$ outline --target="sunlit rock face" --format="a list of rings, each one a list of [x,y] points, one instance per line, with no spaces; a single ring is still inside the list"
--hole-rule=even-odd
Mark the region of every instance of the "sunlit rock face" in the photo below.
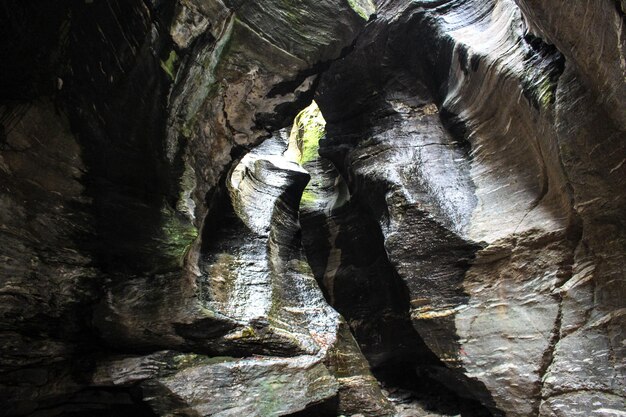
[[[176,333],[193,343],[193,350],[206,355],[164,351],[144,356],[133,356],[101,362],[95,373],[95,384],[122,386],[139,385],[144,393],[144,399],[159,416],[171,414],[236,416],[241,415],[288,415],[306,409],[312,415],[359,414],[370,416],[391,416],[392,408],[382,394],[345,322],[326,302],[304,257],[299,237],[298,206],[300,196],[310,177],[297,163],[282,155],[287,149],[287,133],[279,132],[240,160],[225,178],[225,199],[211,226],[205,232],[196,291],[199,306],[205,311],[206,319],[188,323],[175,323]]]
[[[625,415],[625,258],[626,98],[623,0],[550,2],[537,0],[304,0],[300,1],[186,0],[114,0],[35,2],[8,0],[1,9],[0,146],[0,390],[4,416],[431,416],[436,415],[578,417]]]
[[[3,9],[3,67],[1,121],[2,226],[0,232],[2,263],[0,294],[2,298],[0,391],[10,415],[77,413],[115,415],[201,415],[260,409],[267,415],[284,415],[319,406],[331,413],[354,409],[360,395],[371,403],[370,415],[385,414],[386,405],[342,319],[324,301],[303,259],[289,259],[289,254],[298,252],[297,219],[298,194],[308,177],[262,161],[260,169],[290,179],[258,194],[266,204],[274,204],[275,191],[284,196],[279,226],[262,232],[247,220],[255,218],[254,207],[241,208],[241,247],[229,241],[229,249],[243,254],[242,271],[231,294],[220,289],[219,277],[229,272],[228,255],[218,251],[229,235],[228,227],[218,236],[207,234],[231,199],[224,185],[235,160],[290,121],[309,100],[319,71],[348,48],[374,8],[368,1],[265,2],[213,1],[110,1],[40,3],[9,2]],[[294,287],[280,281],[283,275],[301,286]],[[232,391],[221,400],[212,396],[219,391]],[[208,377],[214,375],[241,374],[241,378]],[[251,202],[233,195],[232,204]],[[210,362],[216,355],[234,359]],[[211,388],[194,392],[199,383]],[[252,289],[259,280],[260,297]],[[348,362],[335,362],[340,353]],[[195,378],[197,384],[178,385]],[[257,354],[267,358],[249,359]]]
[[[350,55],[335,63],[323,76],[316,99],[327,120],[327,139],[321,142],[320,154],[333,162],[350,192],[350,203],[378,223],[387,257],[408,289],[412,324],[428,347],[454,371],[439,375],[465,394],[479,399],[494,412],[513,416],[618,415],[624,412],[624,244],[624,131],[621,119],[624,83],[623,52],[623,11],[618,2],[575,2],[553,7],[540,1],[380,2],[376,20],[368,24]],[[602,26],[588,38],[573,25]],[[331,253],[326,262],[337,270],[348,268]],[[378,311],[372,302],[368,311]]]

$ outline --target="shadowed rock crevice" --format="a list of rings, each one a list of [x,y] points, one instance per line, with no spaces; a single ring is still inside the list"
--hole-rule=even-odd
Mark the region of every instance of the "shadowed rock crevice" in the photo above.
[[[277,314],[269,321],[269,313],[243,319],[236,309],[232,318],[211,309],[200,296],[202,240],[199,234],[211,204],[207,198],[231,165],[231,150],[257,144],[267,133],[268,125],[259,130],[254,115],[265,114],[279,125],[310,91],[315,73],[289,91],[268,93],[319,63],[334,60],[348,47],[365,21],[349,4],[325,1],[306,4],[304,8],[278,1],[263,10],[253,4],[241,5],[219,2],[94,2],[29,3],[12,2],[2,5],[2,15],[14,22],[5,29],[19,28],[2,40],[2,56],[8,62],[1,103],[2,175],[2,252],[2,358],[2,397],[10,399],[9,415],[25,415],[69,402],[73,393],[95,386],[126,391],[132,386],[153,387],[156,395],[142,399],[158,414],[201,415],[212,393],[204,393],[200,404],[181,381],[193,379],[225,391],[249,382],[227,378],[245,368],[250,382],[256,373],[270,374],[261,388],[276,392],[274,400],[264,405],[268,414],[289,414],[336,395],[340,387],[349,394],[351,385],[330,376],[322,350],[342,350],[332,338],[341,318],[322,302],[302,308],[301,301],[324,301],[311,295],[316,289],[297,253],[299,245],[292,228],[273,231],[257,249],[280,260],[268,263],[268,275],[281,276],[301,285],[292,291],[272,287]],[[214,407],[255,407],[253,388],[246,397],[235,396]],[[287,374],[299,385],[312,388],[304,397],[290,399]],[[208,383],[190,368],[206,366],[215,372]],[[232,355],[225,366],[202,362],[215,355]],[[303,23],[296,28],[277,17],[275,9]],[[242,365],[236,356],[269,355]],[[387,404],[370,390],[379,407],[377,415]],[[357,351],[349,355],[356,364],[363,359]],[[359,368],[364,388],[369,374]],[[310,324],[319,308],[320,323]],[[345,346],[355,341],[343,338]]]
[[[359,181],[351,172],[347,172],[359,189],[349,190],[343,177],[327,159],[317,156],[303,165],[311,176],[300,205],[300,222],[302,227],[303,243],[309,263],[329,303],[345,317],[372,369],[392,400],[397,402],[397,412],[407,415],[429,409],[433,411],[463,413],[479,416],[492,414],[477,401],[472,401],[473,393],[486,390],[478,384],[468,380],[461,373],[450,370],[427,346],[411,323],[410,291],[387,257],[384,238],[377,218],[389,216],[386,203],[368,204],[371,200],[362,201],[358,191],[366,189],[369,196],[375,196],[389,188],[389,183],[382,181],[375,184]],[[292,141],[303,146],[310,133],[324,127],[307,124],[300,125],[297,119],[292,131]],[[380,152],[372,151],[367,154],[368,159],[389,151],[396,148],[383,148]],[[458,392],[446,388],[444,383]]]
[[[596,94],[585,87],[585,75],[580,74],[582,82],[572,80],[573,71],[586,72],[598,63],[581,56],[578,48],[556,41],[555,19],[534,21],[538,12],[570,19],[578,12],[585,12],[585,24],[603,18],[608,22],[615,17],[604,8],[551,8],[532,1],[518,1],[521,11],[511,1],[427,2],[404,3],[391,1],[381,3],[376,20],[367,25],[351,55],[333,64],[321,79],[316,98],[327,119],[328,140],[322,142],[320,154],[333,161],[350,190],[351,204],[362,204],[381,228],[387,257],[409,289],[412,323],[428,347],[449,366],[484,385],[489,396],[476,395],[484,404],[512,416],[549,415],[565,399],[543,402],[538,398],[551,390],[552,382],[569,376],[553,374],[564,371],[575,339],[585,345],[586,352],[606,352],[610,358],[615,345],[602,336],[586,342],[581,330],[563,339],[563,331],[584,324],[583,314],[571,311],[577,304],[593,309],[589,291],[597,293],[592,255],[579,245],[575,251],[570,240],[571,231],[583,225],[582,242],[592,242],[588,225],[594,214],[581,216],[578,203],[587,187],[573,180],[586,159],[568,139],[572,133],[559,118],[570,110],[569,99],[586,100]],[[614,125],[606,120],[605,109],[600,108],[587,118],[569,116],[567,124],[603,129],[600,136],[610,141]],[[611,176],[595,171],[584,179],[611,189]],[[620,54],[613,46],[589,54]],[[616,233],[610,245],[621,246],[621,233]],[[580,408],[580,398],[572,398],[571,410]],[[613,375],[603,358],[595,362]],[[364,70],[356,62],[376,62]],[[606,320],[618,320],[615,314],[606,314]],[[620,157],[612,168],[621,169]],[[611,106],[611,118],[618,114]],[[565,273],[571,264],[572,276]],[[574,289],[579,284],[590,288]]]
[[[305,410],[291,414],[285,417],[336,417],[337,415],[339,403],[339,397],[335,397],[321,403],[312,405],[306,408]]]
[[[49,407],[40,407],[39,411],[31,415],[37,416],[80,417],[86,415],[97,417],[156,417],[158,416],[144,401],[143,395],[138,388],[94,387],[95,388],[85,389],[80,391],[63,400],[59,401],[62,404],[56,404]]]
[[[203,236],[207,240],[202,249],[204,257],[200,265],[199,296],[205,307],[238,322],[240,327],[224,337],[230,349],[283,357],[288,361],[298,362],[297,355],[309,355],[312,361],[322,362],[336,379],[339,388],[335,399],[325,399],[322,405],[317,405],[304,413],[362,412],[366,415],[389,415],[390,409],[358,348],[346,329],[340,316],[327,305],[312,275],[301,246],[301,236],[297,211],[301,196],[311,176],[288,157],[288,131],[279,131],[234,164],[225,180],[220,196],[214,196],[220,216],[207,223]]]

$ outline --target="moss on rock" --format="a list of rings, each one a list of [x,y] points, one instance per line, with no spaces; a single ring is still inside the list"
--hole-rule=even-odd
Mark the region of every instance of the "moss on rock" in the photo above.
[[[186,254],[191,246],[198,236],[198,230],[185,217],[166,205],[162,209],[162,223],[161,227],[162,235],[162,251],[165,255],[174,259],[181,265]]]
[[[175,79],[176,71],[176,67],[178,60],[178,56],[176,52],[172,49],[166,61],[161,60],[160,64],[162,69],[164,70],[169,77],[173,80]]]
[[[371,14],[375,13],[375,7],[373,3],[369,0],[347,0],[351,8],[360,16],[365,20],[368,20]]]
[[[291,152],[297,152],[297,162],[301,165],[318,158],[319,141],[324,136],[326,123],[319,108],[314,101],[308,107],[303,110],[296,116],[289,140]]]

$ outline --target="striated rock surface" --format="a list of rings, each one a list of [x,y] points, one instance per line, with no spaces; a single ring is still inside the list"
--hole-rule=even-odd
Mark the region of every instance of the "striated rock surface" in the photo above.
[[[626,414],[626,274],[626,144],[624,0],[549,2],[534,0],[327,0],[309,1],[176,0],[8,1],[0,8],[0,311],[0,414],[12,416],[437,416],[620,416]]]
[[[323,414],[354,409],[361,395],[372,406],[369,415],[386,415],[388,406],[340,317],[325,303],[303,259],[288,258],[298,250],[296,207],[308,175],[271,166],[271,159],[261,163],[259,174],[283,176],[288,182],[256,192],[272,212],[276,198],[282,194],[276,219],[263,218],[281,225],[262,232],[246,225],[245,208],[230,214],[220,212],[231,200],[222,187],[233,162],[275,130],[289,124],[299,109],[310,99],[317,74],[328,61],[338,58],[353,40],[374,8],[368,1],[312,2],[298,4],[207,1],[151,2],[136,0],[49,4],[12,2],[2,7],[3,23],[2,55],[9,64],[3,66],[0,143],[2,147],[2,270],[0,292],[2,298],[0,387],[8,415],[96,415],[208,415],[257,409],[260,415],[285,415],[321,404]],[[242,253],[241,271],[231,294],[219,282],[232,266],[227,260]],[[213,235],[215,221],[230,216],[236,231],[226,228]],[[216,355],[233,357],[223,365],[209,366]],[[184,384],[195,377],[205,391]],[[132,377],[122,377],[125,364],[133,368]],[[212,392],[221,390],[230,394],[214,400]],[[218,245],[226,243],[232,253],[221,253]],[[233,196],[233,203],[251,204],[244,199]],[[274,401],[263,393],[275,389]],[[299,389],[303,395],[286,395]]]
[[[241,159],[226,178],[227,198],[213,227],[205,229],[205,243],[196,292],[197,299],[207,318],[193,322],[174,322],[174,330],[197,352],[230,356],[212,357],[168,351],[140,357],[129,357],[101,362],[95,374],[94,385],[131,386],[139,383],[146,401],[160,416],[178,412],[187,415],[288,415],[306,409],[312,415],[332,415],[340,413],[380,416],[391,415],[391,409],[343,320],[325,301],[304,257],[298,235],[297,209],[300,196],[310,177],[298,164],[281,155],[287,150],[287,135],[279,132]],[[154,323],[150,337],[155,338],[154,331],[160,323]],[[134,306],[134,310],[143,311],[142,306]],[[140,326],[134,322],[130,329]],[[117,318],[111,322],[125,322]]]
[[[624,214],[623,173],[624,131],[619,114],[623,106],[610,104],[617,97],[623,101],[624,71],[619,64],[624,44],[609,40],[621,37],[623,14],[610,3],[551,7],[539,2],[485,1],[412,2],[380,1],[376,20],[368,24],[351,55],[333,64],[323,78],[316,99],[327,120],[328,139],[322,142],[320,154],[334,163],[350,191],[350,201],[378,223],[387,257],[408,289],[412,324],[428,347],[449,369],[435,377],[466,396],[477,398],[494,412],[512,416],[547,415],[616,415],[623,413],[624,371],[623,271],[612,260],[623,259],[624,229],[617,219]],[[567,28],[576,15],[603,22],[601,33],[582,40],[578,32]],[[606,46],[586,55],[571,44],[591,45],[596,36],[606,39]],[[358,62],[376,62],[360,68]],[[604,75],[595,76],[599,64]],[[566,32],[556,41],[559,29]],[[597,100],[599,90],[607,95]]]

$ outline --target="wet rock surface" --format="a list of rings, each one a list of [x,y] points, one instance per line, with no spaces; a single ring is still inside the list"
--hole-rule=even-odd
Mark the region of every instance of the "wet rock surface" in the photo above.
[[[437,378],[463,395],[479,399],[495,413],[524,416],[579,412],[590,414],[623,413],[623,405],[615,406],[614,395],[623,395],[624,374],[622,301],[624,277],[611,272],[595,272],[608,259],[622,258],[624,237],[620,226],[603,226],[607,239],[602,243],[594,237],[603,214],[585,206],[610,199],[606,211],[624,213],[623,195],[616,183],[624,148],[613,139],[622,135],[613,106],[600,104],[584,111],[571,100],[589,100],[600,87],[586,83],[592,61],[577,62],[568,49],[561,51],[537,30],[560,25],[550,13],[566,13],[557,7],[543,14],[544,5],[520,2],[521,10],[512,2],[388,2],[380,3],[376,19],[367,26],[351,55],[333,64],[320,83],[316,100],[327,119],[327,139],[321,142],[320,154],[334,163],[350,191],[351,203],[367,208],[383,234],[385,253],[409,292],[412,325],[430,350],[449,367]],[[613,160],[612,171],[592,164],[587,143],[605,143],[613,143],[605,157]],[[575,365],[577,355],[595,369],[601,370],[606,399],[598,401],[595,372]],[[582,287],[606,288],[607,283],[613,290],[586,298]],[[599,10],[577,5],[572,12],[600,18]],[[607,76],[623,77],[623,71],[607,71]],[[356,62],[377,62],[361,70]],[[607,325],[600,331],[591,316]],[[585,391],[590,396],[586,406],[580,400]],[[613,11],[604,16],[609,20],[620,17]],[[536,12],[546,21],[532,20]],[[597,132],[590,137],[580,131]],[[623,81],[610,88],[621,88]]]
[[[276,401],[263,414],[281,415],[321,406],[330,414],[352,407],[341,402],[360,394],[377,407],[376,413],[388,407],[357,348],[336,313],[324,302],[303,258],[289,258],[298,252],[296,211],[299,195],[308,177],[303,172],[283,184],[256,194],[273,207],[274,189],[284,196],[273,222],[280,226],[261,233],[234,212],[209,214],[207,224],[231,215],[236,232],[225,229],[206,246],[202,241],[205,219],[212,208],[232,205],[229,195],[220,191],[234,161],[293,117],[310,95],[319,64],[337,58],[352,41],[372,10],[368,2],[315,2],[299,7],[278,1],[266,9],[244,2],[64,2],[54,5],[11,3],[2,7],[3,20],[12,23],[3,30],[2,53],[11,62],[2,83],[2,271],[2,399],[8,399],[8,415],[65,415],[76,414],[129,415],[136,413],[200,415],[218,413],[230,407],[252,410],[267,396],[251,386],[239,392],[235,389],[259,379],[259,386],[276,390]],[[240,275],[233,293],[222,291],[218,282],[207,288],[207,279],[220,280],[220,242],[226,242],[230,232],[241,240],[229,242],[229,250],[245,255],[241,268],[259,264]],[[217,356],[235,357],[226,365],[206,369],[182,359],[191,354],[199,363]],[[194,393],[181,386],[192,377],[209,387],[206,373],[215,371],[212,388]],[[270,160],[262,160],[256,173],[280,176],[284,166],[275,167]],[[337,365],[329,354],[346,356],[352,365],[337,377]],[[129,362],[135,370],[132,379],[121,378],[116,364]],[[216,403],[209,393],[233,388],[230,398]],[[242,378],[218,381],[217,375],[238,374],[246,369]],[[301,397],[286,394],[304,388]],[[113,376],[102,380],[102,368]],[[256,294],[262,288],[270,298]]]
[[[339,416],[616,416],[626,413],[625,274],[626,252],[624,6],[619,0],[573,1],[561,4],[531,0],[410,1],[393,0],[247,1],[230,0],[9,2],[1,7],[0,156],[0,396],[5,416]]]

